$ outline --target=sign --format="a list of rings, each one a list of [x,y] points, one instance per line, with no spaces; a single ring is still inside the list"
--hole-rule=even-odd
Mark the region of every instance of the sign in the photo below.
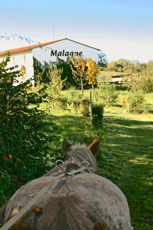
[[[70,57],[77,56],[82,56],[83,52],[79,52],[77,51],[73,52],[75,51],[67,51],[63,50],[61,51],[55,50],[51,50],[50,56],[55,56],[59,57],[63,56],[67,57],[72,56]]]

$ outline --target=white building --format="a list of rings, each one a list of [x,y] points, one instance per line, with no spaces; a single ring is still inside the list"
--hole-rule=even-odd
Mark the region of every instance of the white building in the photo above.
[[[40,62],[43,64],[45,62],[49,63],[50,62],[56,62],[58,56],[61,59],[66,60],[68,56],[69,57],[73,56],[74,55],[78,56],[82,56],[85,58],[91,58],[95,61],[97,62],[98,60],[98,53],[101,52],[100,49],[95,48],[67,38],[62,39],[49,42],[18,48],[4,51],[0,53],[0,60],[1,62],[8,52],[11,54],[11,57],[9,65],[10,67],[18,64],[18,68],[21,70],[22,76],[19,80],[21,82],[33,77],[34,73],[33,64],[33,57],[34,57]]]

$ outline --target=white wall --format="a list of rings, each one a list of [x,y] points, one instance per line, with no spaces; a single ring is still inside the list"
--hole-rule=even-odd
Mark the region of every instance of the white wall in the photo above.
[[[95,61],[97,62],[98,58],[98,50],[83,45],[69,40],[64,40],[51,44],[41,47],[36,48],[32,50],[33,56],[39,61],[40,61],[43,65],[44,61],[49,62],[56,62],[56,56],[51,56],[51,52],[55,52],[57,49],[57,53],[61,51],[63,53],[63,49],[64,50],[66,54],[66,52],[72,53],[70,52],[82,52],[83,57],[86,58],[91,58]],[[64,55],[58,57],[64,60],[68,59],[67,58],[67,56],[62,56]]]
[[[22,64],[23,65],[24,65],[26,69],[26,73],[24,81],[21,77],[18,79],[20,84],[20,82],[23,82],[31,78],[31,76],[32,78],[34,74],[33,65],[33,57],[31,49],[30,51],[26,51],[18,53],[11,54],[10,62],[8,63],[8,67],[12,67],[13,66],[18,65],[18,68],[16,69],[20,70]],[[0,61],[2,61],[5,57],[6,56],[0,56]]]

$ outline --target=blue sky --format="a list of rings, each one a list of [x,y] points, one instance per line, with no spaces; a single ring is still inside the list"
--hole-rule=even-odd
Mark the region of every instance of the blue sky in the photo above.
[[[138,60],[142,62],[145,62],[153,58],[153,0],[81,0],[25,0],[4,0],[0,2],[0,36],[6,32],[9,34],[16,33],[25,37],[29,37],[33,40],[43,42],[66,37],[101,49],[106,55],[109,61],[116,60],[123,58],[131,60]],[[0,40],[0,50],[4,50],[4,41]]]

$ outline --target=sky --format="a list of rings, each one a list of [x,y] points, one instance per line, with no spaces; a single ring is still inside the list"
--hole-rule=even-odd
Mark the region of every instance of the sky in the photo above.
[[[106,55],[108,61],[115,61],[123,58],[129,60],[136,60],[140,62],[146,62],[153,59],[153,0],[21,0],[0,0],[0,36],[6,34],[17,34],[23,37],[28,38],[36,42],[45,42],[63,38],[68,38],[101,49]],[[28,45],[25,41],[21,41],[18,39],[13,40],[13,37],[9,40],[2,38],[0,40],[0,51],[6,50],[12,48]]]

